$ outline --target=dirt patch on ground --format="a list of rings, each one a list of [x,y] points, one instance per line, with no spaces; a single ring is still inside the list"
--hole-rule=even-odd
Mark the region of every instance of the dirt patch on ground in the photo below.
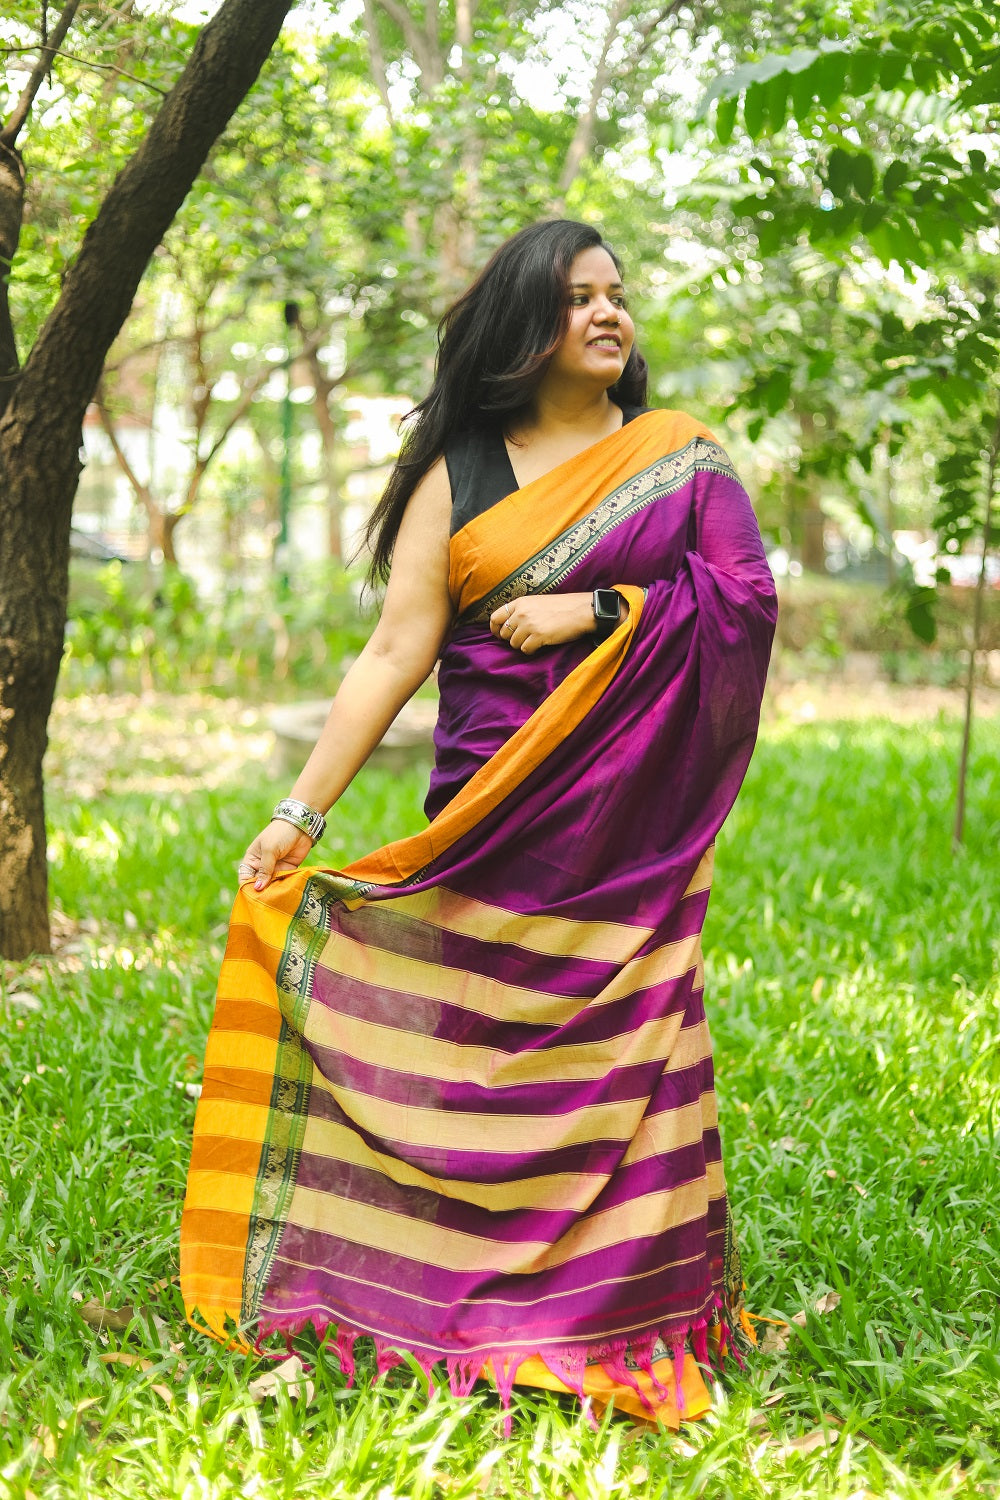
[[[56,700],[50,724],[50,744],[45,766],[49,785],[66,796],[94,798],[109,790],[178,794],[194,788],[238,783],[252,764],[264,775],[280,775],[274,736],[269,724],[270,704],[257,706],[200,693],[177,694],[89,694]],[[958,720],[964,708],[960,689],[896,684],[882,681],[859,683],[823,677],[776,681],[769,686],[764,711],[764,723],[879,718],[904,724],[940,718]],[[1000,717],[1000,688],[978,688],[975,713],[984,719]]]
[[[768,686],[764,714],[765,722],[781,719],[803,722],[818,720],[853,720],[877,718],[905,724],[942,718],[957,719],[964,714],[964,694],[962,689],[929,685],[904,685],[886,681],[854,682],[826,677],[774,682]],[[1000,716],[1000,688],[981,686],[976,691],[975,712],[978,717],[993,718]]]
[[[267,709],[199,693],[181,694],[148,693],[83,695],[56,699],[49,725],[50,741],[45,765],[48,784],[68,796],[94,798],[109,790],[177,794],[198,788],[237,784],[251,762],[268,772],[274,753],[274,737],[267,724]]]

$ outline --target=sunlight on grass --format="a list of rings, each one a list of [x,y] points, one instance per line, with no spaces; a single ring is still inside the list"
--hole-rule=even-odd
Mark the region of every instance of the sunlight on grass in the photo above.
[[[274,789],[259,758],[227,785],[205,783],[174,795],[144,792],[126,763],[97,803],[55,780],[49,806],[59,954],[3,970],[9,1062],[4,1084],[5,1148],[0,1159],[0,1496],[316,1498],[573,1497],[926,1497],[993,1494],[1000,1483],[1000,1179],[995,1128],[1000,1097],[1000,926],[996,918],[996,851],[1000,843],[1000,724],[977,725],[967,847],[955,858],[949,848],[956,728],[949,720],[901,727],[871,720],[771,728],[719,845],[717,885],[706,931],[706,971],[727,1165],[743,1246],[751,1309],[797,1324],[717,1391],[712,1417],[671,1437],[606,1417],[597,1427],[557,1397],[515,1398],[511,1440],[491,1392],[457,1403],[405,1369],[348,1391],[334,1360],[303,1344],[314,1396],[255,1401],[248,1386],[261,1364],[219,1350],[185,1327],[176,1284],[176,1234],[197,1082],[239,852],[273,803]],[[370,773],[360,776],[333,817],[323,857],[337,863],[420,826],[425,773]]]

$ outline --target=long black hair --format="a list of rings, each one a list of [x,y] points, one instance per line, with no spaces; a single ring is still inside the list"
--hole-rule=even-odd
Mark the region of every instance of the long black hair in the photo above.
[[[479,276],[443,316],[439,325],[435,378],[429,394],[404,418],[408,426],[399,458],[367,526],[365,539],[372,555],[369,580],[386,580],[405,507],[415,488],[441,453],[452,433],[468,427],[499,423],[508,437],[531,409],[536,391],[567,328],[571,310],[569,272],[576,255],[595,246],[606,250],[621,273],[620,260],[595,227],[567,219],[538,222],[514,235],[496,251]],[[622,375],[609,392],[620,404],[644,406],[647,388],[647,364],[634,345]]]

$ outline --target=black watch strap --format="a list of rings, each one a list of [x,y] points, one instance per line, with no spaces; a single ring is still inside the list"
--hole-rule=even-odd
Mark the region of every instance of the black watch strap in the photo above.
[[[619,625],[621,597],[614,589],[599,589],[593,591],[593,609],[595,624],[595,633],[598,643],[606,640]]]

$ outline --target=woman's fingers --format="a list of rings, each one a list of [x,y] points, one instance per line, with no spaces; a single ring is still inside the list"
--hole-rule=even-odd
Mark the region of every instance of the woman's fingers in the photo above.
[[[249,846],[238,867],[238,880],[241,885],[252,880],[256,891],[264,889],[274,875],[296,869],[312,847],[310,837],[286,822],[275,820]]]
[[[491,632],[495,637],[502,639],[508,639],[511,631],[514,627],[514,621],[512,620],[513,606],[508,604],[500,607],[491,614],[489,623]]]
[[[593,629],[593,612],[590,594],[576,593],[545,596],[524,596],[500,607],[490,615],[490,629],[493,635],[524,654],[533,654],[544,646],[566,643],[591,633]]]

